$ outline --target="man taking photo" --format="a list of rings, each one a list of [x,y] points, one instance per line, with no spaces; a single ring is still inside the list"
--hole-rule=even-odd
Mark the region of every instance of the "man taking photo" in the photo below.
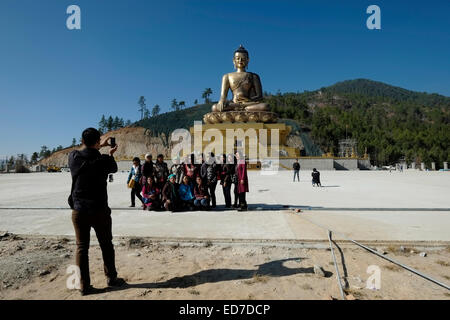
[[[119,286],[125,283],[122,279],[117,277],[117,272],[115,266],[115,253],[112,241],[112,229],[111,210],[108,205],[107,186],[107,180],[108,174],[117,172],[118,168],[113,155],[117,149],[117,144],[109,150],[109,155],[100,154],[99,149],[110,145],[107,139],[100,141],[101,136],[99,131],[94,128],[87,128],[82,134],[83,150],[74,150],[69,155],[69,165],[72,177],[72,189],[69,198],[69,204],[72,209],[72,221],[74,226],[77,246],[76,257],[76,264],[80,269],[80,290],[82,296],[100,291],[92,287],[90,283],[88,250],[89,252],[91,226],[95,231],[102,253],[104,264],[104,269],[108,286]]]

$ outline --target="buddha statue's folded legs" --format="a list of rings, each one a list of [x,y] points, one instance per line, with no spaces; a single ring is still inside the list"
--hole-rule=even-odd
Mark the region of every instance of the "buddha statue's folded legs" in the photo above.
[[[223,104],[223,108],[221,111],[217,104],[212,105],[212,112],[217,112],[236,111],[250,111],[254,112],[261,111],[270,111],[269,105],[267,103],[259,102],[237,103],[232,102],[228,102]]]

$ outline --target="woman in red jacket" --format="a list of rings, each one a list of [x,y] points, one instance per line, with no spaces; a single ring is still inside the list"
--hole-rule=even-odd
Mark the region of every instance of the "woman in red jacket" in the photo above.
[[[249,192],[247,169],[245,158],[240,151],[237,151],[235,155],[236,155],[237,164],[236,167],[237,186],[237,190],[238,194],[240,207],[239,207],[238,211],[247,211],[246,193]]]

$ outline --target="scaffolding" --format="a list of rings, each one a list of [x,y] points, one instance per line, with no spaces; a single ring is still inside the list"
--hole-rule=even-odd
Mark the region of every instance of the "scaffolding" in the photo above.
[[[358,157],[357,152],[357,142],[355,139],[351,139],[347,138],[349,139],[343,139],[339,141],[339,152],[338,156],[342,158],[354,158]]]

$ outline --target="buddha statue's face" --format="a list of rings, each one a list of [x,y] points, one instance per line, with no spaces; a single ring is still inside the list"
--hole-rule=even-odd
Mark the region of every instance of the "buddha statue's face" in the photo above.
[[[233,61],[235,68],[239,68],[244,69],[248,66],[249,60],[248,54],[240,52],[236,52],[234,56]]]

